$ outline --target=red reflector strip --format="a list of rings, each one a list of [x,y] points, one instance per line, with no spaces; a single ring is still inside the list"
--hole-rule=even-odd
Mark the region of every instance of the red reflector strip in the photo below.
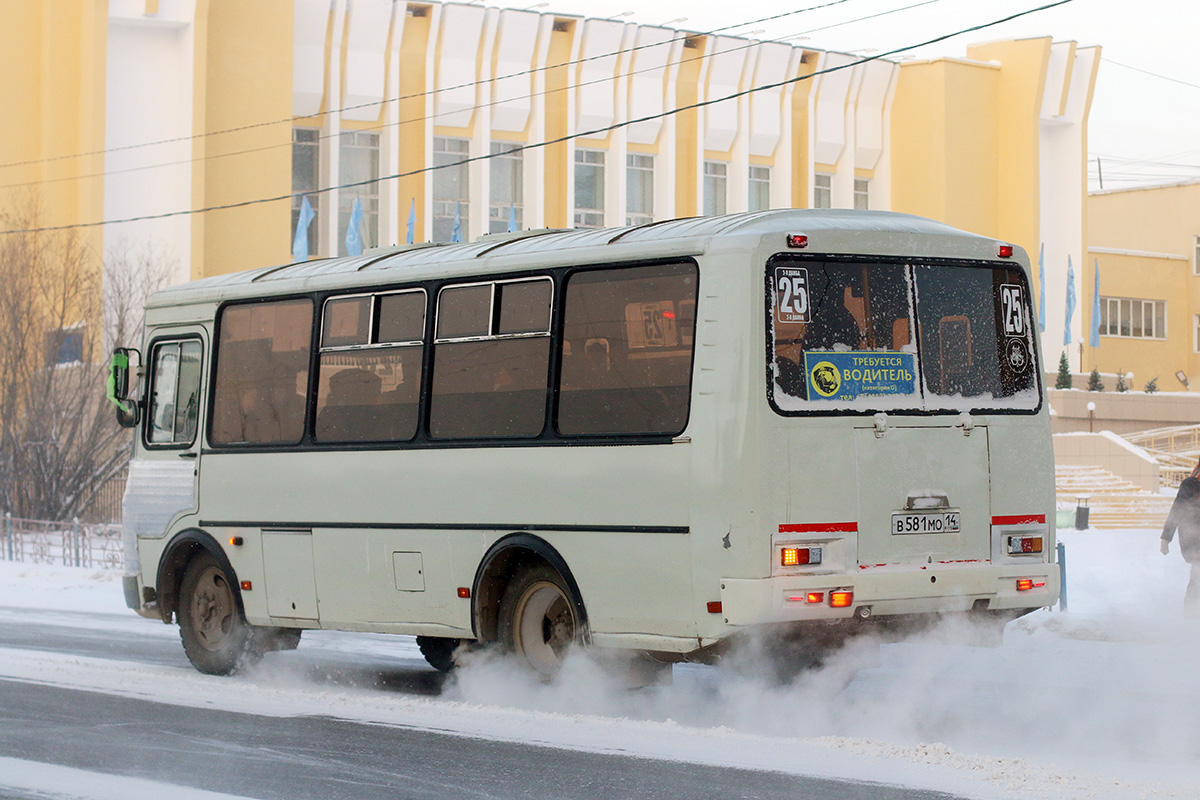
[[[1028,515],[992,516],[992,525],[996,526],[1009,525],[1040,524],[1045,524],[1046,520],[1046,515]]]
[[[847,523],[821,523],[799,524],[779,524],[779,533],[826,533],[849,532],[858,532],[858,522],[849,522]]]

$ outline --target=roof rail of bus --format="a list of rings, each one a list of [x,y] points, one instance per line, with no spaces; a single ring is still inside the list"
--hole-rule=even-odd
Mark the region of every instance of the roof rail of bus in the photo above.
[[[294,262],[265,269],[250,279],[250,283],[254,283],[271,275],[298,265],[304,263],[311,263],[309,262]],[[318,259],[312,259],[312,261],[327,261],[331,258],[320,258]]]
[[[363,256],[377,256],[359,266],[356,271],[361,271],[382,260],[393,255],[425,249],[432,247],[442,246],[442,243],[430,242],[423,242],[398,245],[380,246],[364,250]]]
[[[653,227],[688,219],[695,219],[695,216],[684,217],[654,221],[640,225],[629,227],[623,229],[609,240],[607,244],[613,244],[631,232],[643,230]]]
[[[517,241],[547,235],[574,232],[576,229],[550,228],[543,228],[520,231],[491,233],[485,234],[477,239],[475,243],[494,243],[476,253],[475,257],[479,258],[501,247]]]

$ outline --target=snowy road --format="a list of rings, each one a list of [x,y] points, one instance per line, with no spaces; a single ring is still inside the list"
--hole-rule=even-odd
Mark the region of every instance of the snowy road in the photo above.
[[[234,796],[296,800],[427,798],[579,798],[778,798],[799,796],[816,800],[937,800],[954,796],[942,793],[758,770],[743,770],[619,754],[584,752],[317,716],[275,717],[210,708],[196,708],[44,683],[33,676],[29,681],[0,681],[0,755],[23,762],[57,765],[80,771],[132,777]],[[191,671],[171,628],[163,628],[126,616],[30,610],[0,606],[0,655],[8,648],[48,664],[64,654],[118,674],[143,665]],[[331,692],[338,686],[423,695],[441,695],[444,680],[410,652],[397,657],[370,651],[373,637],[315,632],[318,643],[293,653],[270,655],[260,670],[283,669]],[[210,705],[220,705],[221,680],[213,680]],[[353,645],[367,645],[367,652],[355,652]]]
[[[139,618],[123,608],[118,583],[111,574],[0,562],[0,798],[80,798],[218,800],[234,797],[762,798],[940,797],[1052,800],[1200,798],[1200,630],[1178,612],[1187,570],[1176,552],[1163,559],[1152,531],[1086,532],[1064,534],[1070,557],[1071,613],[1040,612],[1010,625],[1002,648],[965,647],[954,628],[883,649],[881,665],[854,674],[837,663],[785,689],[736,669],[676,666],[674,684],[630,693],[587,660],[570,661],[560,681],[547,688],[497,665],[472,666],[446,682],[427,668],[410,638],[318,631],[306,633],[298,652],[269,654],[259,668],[231,679],[199,675],[186,664],[175,628]]]
[[[322,717],[271,718],[209,709],[181,709],[165,704],[66,689],[0,681],[0,752],[21,760],[56,763],[83,770],[134,776],[234,795],[295,800],[330,800],[334,798],[440,800],[447,798],[680,798],[844,798],[848,800],[935,800],[949,795],[779,774],[575,751],[554,750],[522,744],[471,739],[425,731],[377,726]]]

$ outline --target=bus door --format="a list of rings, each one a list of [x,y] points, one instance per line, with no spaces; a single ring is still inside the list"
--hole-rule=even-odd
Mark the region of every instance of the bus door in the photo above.
[[[164,534],[170,521],[179,514],[198,508],[198,488],[202,422],[204,361],[207,350],[207,333],[203,328],[190,326],[161,332],[151,338],[146,355],[146,400],[137,457],[131,461],[125,501],[125,526],[132,526],[139,537],[158,537]]]
[[[904,563],[954,563],[989,560],[990,556],[990,518],[988,428],[979,425],[967,430],[942,417],[936,424],[908,425],[898,418],[894,427],[884,420],[854,429],[854,443],[857,476],[858,538],[859,564],[868,566]]]

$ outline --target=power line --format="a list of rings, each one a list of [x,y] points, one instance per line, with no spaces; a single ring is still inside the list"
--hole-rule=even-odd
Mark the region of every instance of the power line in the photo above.
[[[596,84],[625,79],[631,76],[656,71],[759,46],[764,43],[782,43],[808,34],[844,26],[909,10],[942,1],[938,0],[923,0],[912,4],[819,27],[801,31],[771,40],[753,41],[723,50],[685,58],[659,67],[648,67],[612,76],[571,84],[555,89],[548,89],[525,95],[490,101],[472,106],[472,110],[497,106],[514,100],[548,96]],[[223,153],[210,154],[176,161],[142,165],[115,170],[109,170],[81,175],[73,175],[0,185],[0,189],[10,189],[89,179],[182,165],[200,163],[212,160],[262,152],[293,146],[291,141]],[[443,114],[436,113],[359,128],[353,128],[353,132],[374,132],[437,118]],[[337,133],[319,135],[316,141],[325,141],[336,138],[350,131],[344,130]],[[436,89],[398,99],[413,98],[448,90],[454,86],[443,89]],[[627,51],[616,51],[611,53],[590,57],[592,59],[613,57]],[[546,68],[555,68],[577,64],[589,59],[581,59],[577,61]],[[805,10],[813,10],[848,1],[838,0],[838,2],[810,8]],[[716,30],[723,30],[733,27],[741,27],[755,23],[749,22]],[[489,79],[460,86],[470,86],[488,82],[494,79]],[[680,40],[676,39],[652,45],[639,46],[659,46]],[[289,118],[288,123],[302,118]],[[516,75],[529,74],[529,70]],[[363,105],[380,105],[375,102]],[[380,103],[394,102],[388,99]],[[274,122],[261,125],[279,124]],[[503,80],[505,76],[493,80]]]
[[[988,22],[965,28],[920,42],[881,53],[865,56],[861,59],[808,74],[743,90],[718,98],[701,101],[666,111],[552,139],[515,146],[505,151],[504,155],[561,144],[576,138],[593,138],[602,133],[708,106],[767,90],[794,84],[803,81],[941,42],[957,36],[982,30],[1042,11],[1067,4],[1075,0],[1057,0]],[[0,235],[36,233],[96,227],[112,224],[162,219],[220,210],[226,210],[291,199],[298,196],[315,195],[423,174],[437,169],[492,159],[494,155],[484,154],[437,167],[427,167],[368,180],[347,183],[307,192],[292,193],[200,208],[127,218],[56,226],[0,231]]]
[[[1193,88],[1200,89],[1200,85],[1144,69],[1119,62],[1107,57],[1102,56],[1101,60],[1129,70],[1157,78]]]
[[[559,64],[541,66],[509,74],[401,96],[331,109],[306,117],[290,117],[190,135],[78,153],[0,164],[0,169],[31,165],[106,154],[162,145],[193,141],[219,135],[284,124],[292,124],[297,119],[318,118],[333,114],[408,100],[512,78],[525,76],[552,69],[575,66],[592,61],[623,55],[645,49],[667,45],[699,36],[707,36],[751,25],[774,21],[790,16],[844,4],[851,0],[830,0],[823,4],[781,13],[758,19],[729,25],[700,33],[686,33],[671,39],[599,54]]]

